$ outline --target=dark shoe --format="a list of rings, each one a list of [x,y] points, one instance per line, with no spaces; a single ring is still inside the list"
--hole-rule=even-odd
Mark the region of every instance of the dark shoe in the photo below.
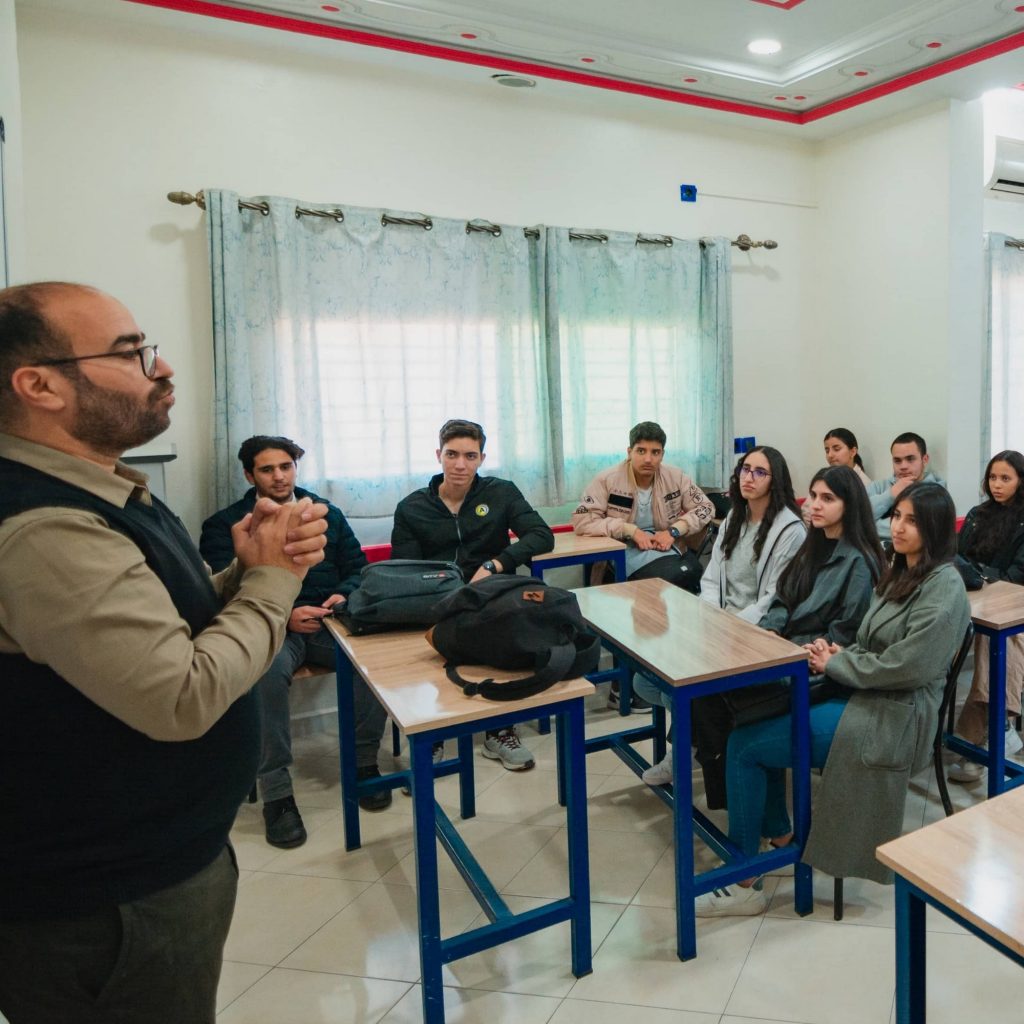
[[[392,794],[390,789],[383,789],[378,791],[360,796],[358,802],[361,809],[368,811],[382,811],[392,804]],[[357,781],[363,781],[369,779],[380,778],[380,772],[378,767],[375,765],[357,768]]]
[[[631,702],[630,707],[632,712],[643,713],[652,711],[652,705],[647,701],[634,693],[631,696]],[[609,689],[608,700],[607,705],[608,709],[618,711],[621,705],[621,695],[619,689]]]
[[[288,849],[300,846],[306,841],[307,834],[293,796],[265,802],[263,809],[266,829],[266,840],[272,846]]]

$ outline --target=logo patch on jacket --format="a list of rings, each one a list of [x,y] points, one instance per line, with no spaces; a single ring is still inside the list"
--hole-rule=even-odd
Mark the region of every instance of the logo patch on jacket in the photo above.
[[[475,514],[479,517],[484,517],[488,514],[490,510],[488,505],[484,503],[479,504],[475,509]]]
[[[635,500],[630,496],[611,494],[608,500],[608,504],[627,509],[632,509]]]
[[[675,491],[664,495],[663,501],[667,503],[671,501],[680,497],[681,491],[677,490]]]

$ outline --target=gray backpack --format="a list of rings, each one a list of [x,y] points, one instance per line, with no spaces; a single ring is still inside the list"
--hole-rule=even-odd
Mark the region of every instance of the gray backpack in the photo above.
[[[463,575],[455,563],[449,562],[403,559],[394,559],[369,564],[362,569],[360,586],[351,595],[336,615],[351,633],[358,635],[402,628],[433,625],[437,620],[435,607],[440,599],[463,586]]]

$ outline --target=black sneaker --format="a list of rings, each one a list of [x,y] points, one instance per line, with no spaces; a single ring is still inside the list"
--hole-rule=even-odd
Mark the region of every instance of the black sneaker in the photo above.
[[[263,808],[266,830],[266,840],[272,846],[288,849],[300,846],[306,841],[307,834],[293,796],[289,795],[283,798],[266,802]]]
[[[631,702],[630,707],[631,711],[639,713],[650,712],[653,706],[634,692],[631,697]],[[616,689],[609,690],[607,707],[611,710],[619,711],[620,706],[620,691]]]
[[[359,796],[358,802],[361,809],[368,811],[382,811],[392,804],[392,794],[390,789],[382,789],[377,791]],[[380,771],[376,765],[357,768],[357,782],[380,777]]]

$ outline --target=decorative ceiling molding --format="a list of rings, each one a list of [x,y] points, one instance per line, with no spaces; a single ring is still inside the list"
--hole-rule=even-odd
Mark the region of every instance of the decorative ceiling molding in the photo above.
[[[331,4],[290,1],[292,6],[317,9],[320,17],[219,0],[128,0],[133,3],[283,31],[657,99],[707,109],[794,124],[807,124],[1024,47],[1024,3],[1011,5],[1009,0],[976,0],[973,5],[957,0],[927,0],[929,9],[948,21],[960,11],[964,34],[982,34],[994,25],[1021,24],[1022,30],[937,60],[951,36],[926,32],[907,39],[906,31],[920,30],[920,2],[864,27],[858,50],[853,39],[823,42],[802,65],[798,75],[788,75],[776,65],[773,74],[751,74],[751,66],[681,60],[678,54],[659,56],[630,39],[628,51],[590,47],[593,37],[582,30],[583,39],[532,39],[517,52],[509,53],[508,33],[503,41],[506,52],[497,52],[503,26],[466,25],[465,20],[419,27],[436,38],[424,39],[409,32],[383,32],[341,23],[341,16],[381,22],[362,13],[374,0],[339,0]],[[382,7],[405,10],[407,16],[456,15],[455,5],[444,0],[413,0],[411,4],[385,3]],[[962,17],[967,6],[972,8],[974,21]],[[436,39],[439,34],[453,44]]]

